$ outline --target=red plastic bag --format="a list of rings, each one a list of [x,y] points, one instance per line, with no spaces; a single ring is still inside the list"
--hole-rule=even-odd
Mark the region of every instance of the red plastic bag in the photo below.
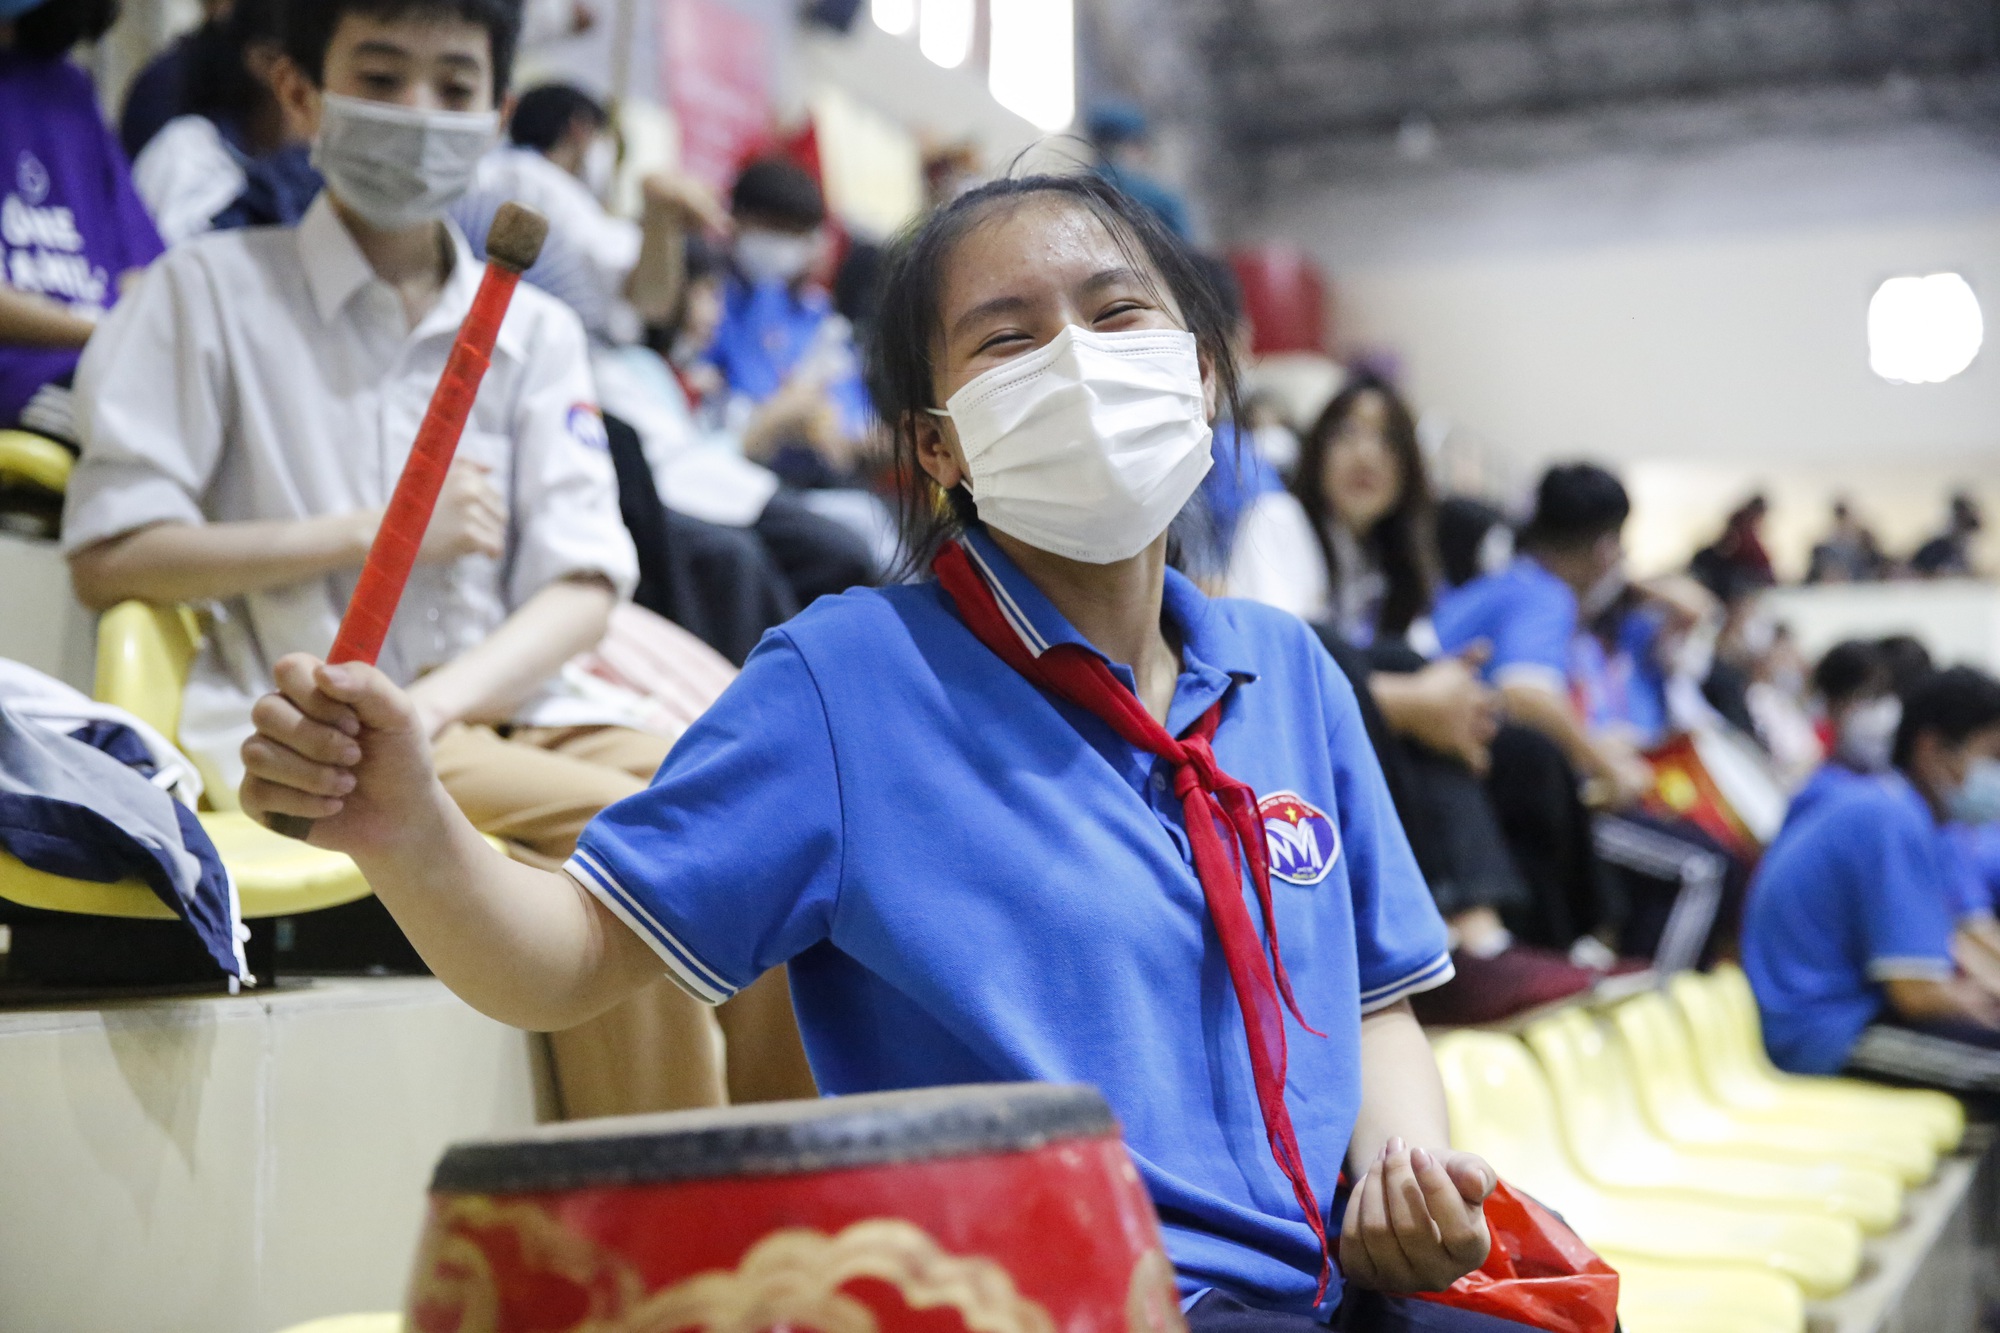
[[[1615,1329],[1619,1280],[1616,1272],[1549,1211],[1500,1182],[1483,1205],[1492,1243],[1486,1263],[1442,1292],[1420,1294],[1420,1299],[1517,1322],[1550,1333],[1611,1333]]]

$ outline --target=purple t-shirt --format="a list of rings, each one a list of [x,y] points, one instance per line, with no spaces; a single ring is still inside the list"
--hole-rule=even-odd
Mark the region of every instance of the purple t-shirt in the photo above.
[[[114,303],[120,273],[146,265],[161,253],[163,245],[132,184],[128,163],[100,114],[90,76],[66,60],[28,57],[0,50],[0,260],[8,287],[49,297],[81,312],[98,313]],[[37,389],[72,372],[79,352],[0,344],[0,425],[12,423]]]

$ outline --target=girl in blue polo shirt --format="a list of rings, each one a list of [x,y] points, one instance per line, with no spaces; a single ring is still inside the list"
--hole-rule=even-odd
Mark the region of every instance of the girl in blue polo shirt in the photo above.
[[[1226,320],[1188,254],[1144,212],[1099,179],[1036,177],[984,186],[934,215],[890,261],[874,358],[877,401],[915,485],[904,516],[907,548],[936,578],[825,599],[764,639],[735,684],[672,751],[651,788],[598,817],[561,875],[514,864],[488,848],[436,784],[410,702],[375,670],[287,657],[246,748],[245,809],[315,818],[314,841],[350,852],[439,977],[486,1014],[528,1028],[578,1024],[661,973],[713,1003],[787,962],[804,1043],[826,1094],[1019,1079],[1095,1083],[1111,1101],[1156,1204],[1196,1329],[1227,1321],[1355,1321],[1343,1284],[1389,1292],[1440,1289],[1484,1260],[1490,1167],[1451,1148],[1438,1075],[1406,997],[1450,976],[1446,934],[1399,827],[1347,682],[1301,621],[1253,603],[1209,599],[1168,564],[1168,528],[1209,467],[1209,424],[1236,396]],[[1342,1169],[1355,1187],[1336,1211]]]

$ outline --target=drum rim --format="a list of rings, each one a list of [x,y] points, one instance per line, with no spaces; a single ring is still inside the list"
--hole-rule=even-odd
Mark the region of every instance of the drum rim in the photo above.
[[[1023,1083],[958,1086],[559,1123],[500,1139],[463,1142],[449,1146],[433,1171],[432,1194],[529,1194],[710,1179],[802,1175],[823,1171],[1036,1150],[1055,1142],[1115,1135],[1119,1129],[1102,1094],[1091,1086]]]

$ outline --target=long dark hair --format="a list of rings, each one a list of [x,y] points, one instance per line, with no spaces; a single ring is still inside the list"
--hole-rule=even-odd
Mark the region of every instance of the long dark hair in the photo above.
[[[1378,394],[1386,406],[1386,441],[1400,473],[1399,498],[1366,535],[1358,535],[1379,562],[1388,585],[1375,628],[1380,635],[1401,636],[1431,605],[1439,572],[1436,542],[1436,506],[1410,410],[1389,382],[1371,371],[1357,371],[1325,408],[1304,439],[1291,488],[1308,515],[1326,562],[1330,584],[1338,584],[1341,573],[1328,528],[1335,518],[1322,481],[1326,459],[1339,432],[1366,393]]]
[[[957,247],[976,226],[1042,196],[1091,212],[1105,227],[1141,274],[1157,274],[1181,315],[1217,388],[1218,418],[1238,416],[1238,370],[1230,345],[1232,325],[1223,301],[1203,273],[1192,250],[1163,227],[1152,212],[1098,176],[1080,175],[1028,175],[994,181],[967,192],[908,229],[893,243],[885,262],[880,299],[868,350],[869,384],[878,414],[891,434],[898,482],[903,575],[923,572],[940,545],[978,522],[972,502],[961,487],[947,493],[921,468],[915,418],[927,408],[940,407],[934,388],[934,346],[940,334],[943,274]]]

